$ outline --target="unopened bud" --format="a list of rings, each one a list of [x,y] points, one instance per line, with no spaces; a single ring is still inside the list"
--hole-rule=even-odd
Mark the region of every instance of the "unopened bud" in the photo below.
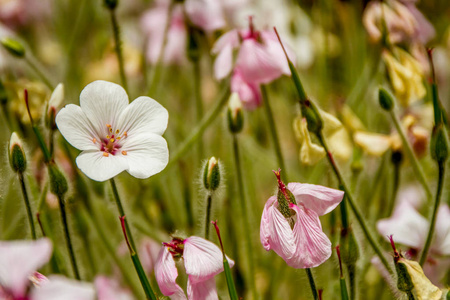
[[[54,194],[60,198],[62,198],[68,190],[68,185],[67,181],[65,177],[58,167],[53,163],[50,163],[48,166],[50,185],[50,191]]]
[[[294,212],[290,209],[289,205],[290,203],[295,204],[297,204],[295,198],[295,197],[292,193],[285,185],[281,179],[281,169],[278,169],[278,171],[273,171],[277,179],[278,187],[277,196],[278,208],[284,217],[290,221],[290,217],[292,216]],[[290,223],[291,226],[293,226],[293,222],[292,224]]]
[[[237,93],[233,93],[230,97],[228,105],[227,115],[228,119],[229,128],[232,133],[238,133],[242,130],[244,121],[242,109],[242,103]]]
[[[214,191],[219,187],[220,183],[220,167],[218,162],[215,157],[211,157],[206,163],[204,168],[203,177],[203,183],[205,188],[210,191]]]
[[[433,128],[433,130],[430,145],[431,155],[433,159],[439,163],[443,163],[447,160],[449,153],[449,143],[446,129],[445,128],[442,123]]]
[[[314,103],[309,100],[306,100],[304,104],[304,105],[301,106],[301,111],[303,118],[305,118],[307,122],[307,127],[309,131],[315,134],[319,134],[321,131],[323,127],[323,122],[319,112],[317,108],[315,107]]]
[[[347,265],[350,266],[355,266],[357,261],[359,258],[360,254],[358,244],[355,237],[351,227],[347,227],[349,228],[344,228],[341,230],[340,249],[342,261]]]
[[[116,8],[118,4],[118,0],[104,0],[104,4],[107,8],[112,10]]]
[[[62,83],[60,83],[54,90],[48,103],[48,106],[45,118],[45,123],[49,129],[56,130],[57,126],[56,128],[55,119],[57,110],[63,101],[64,97],[64,87]]]
[[[23,58],[25,55],[25,49],[22,44],[18,41],[14,39],[9,37],[6,37],[1,40],[1,43],[3,46],[10,54],[19,58]]]
[[[393,97],[389,92],[384,89],[385,88],[380,87],[379,92],[379,103],[382,108],[387,111],[391,111],[392,110],[394,106],[394,102]]]
[[[23,149],[22,143],[18,136],[14,131],[11,136],[9,147],[9,157],[11,166],[13,170],[13,171],[21,173],[25,172],[27,163],[25,153]]]

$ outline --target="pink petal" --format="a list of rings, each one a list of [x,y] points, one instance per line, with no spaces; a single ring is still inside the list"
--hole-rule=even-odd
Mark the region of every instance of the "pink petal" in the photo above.
[[[301,206],[291,204],[290,208],[296,211],[297,222],[295,223],[293,231],[295,236],[296,248],[296,254],[286,263],[295,268],[310,268],[318,266],[327,260],[331,255],[331,242],[322,230],[321,224],[317,214],[314,210]]]
[[[242,43],[236,62],[236,66],[241,72],[244,81],[261,84],[262,83],[268,83],[279,77],[283,74],[283,70],[280,66],[279,57],[274,56],[272,52],[273,49],[253,39],[245,39]]]
[[[184,251],[183,256],[185,263],[186,272],[189,276],[189,278],[193,284],[195,284],[209,279],[223,271],[223,256],[221,250],[213,243],[200,237],[192,236],[184,240]]]
[[[154,271],[154,267],[158,258],[160,249],[160,244],[153,240],[149,238],[144,238],[141,242],[139,254],[141,261],[145,271],[148,273],[152,273]]]
[[[220,1],[214,0],[186,0],[184,6],[187,14],[191,22],[195,25],[201,28],[206,31],[213,31],[221,28],[226,25],[223,13],[223,10]]]
[[[260,225],[260,239],[261,243],[266,251],[269,251],[271,248],[270,241],[269,243],[270,237],[270,228],[272,220],[272,215],[271,208],[276,201],[276,196],[273,196],[269,198],[264,207]]]
[[[235,70],[231,80],[231,92],[235,92],[238,93],[240,99],[245,109],[249,110],[253,110],[260,106],[262,102],[262,98],[259,84],[245,82],[239,70]]]
[[[214,74],[216,78],[216,79],[220,80],[224,78],[229,75],[232,69],[233,64],[232,60],[233,56],[233,50],[231,45],[226,45],[219,53],[215,60],[214,65]]]
[[[261,37],[265,44],[267,48],[268,52],[270,52],[273,60],[277,62],[279,67],[283,74],[290,76],[291,72],[286,57],[277,37],[274,31],[261,31]],[[295,58],[295,53],[288,45],[284,44],[287,53],[290,60],[295,64],[296,59]]]
[[[172,255],[164,245],[160,251],[157,261],[155,265],[155,276],[159,287],[163,295],[169,296],[173,299],[186,299],[186,298],[182,289],[176,282],[176,279],[178,275],[178,272]]]
[[[30,300],[62,300],[60,299],[69,300],[95,300],[95,290],[92,284],[69,279],[59,275],[54,275],[49,277],[49,281],[38,288],[33,289],[31,295]]]
[[[41,267],[49,261],[52,251],[52,242],[47,238],[42,238],[35,241],[0,241],[0,281],[3,288],[4,288],[14,296],[18,298],[25,296],[25,292],[30,282],[29,278]]]
[[[447,256],[450,255],[450,210],[448,204],[442,204],[439,208],[436,221],[436,225],[434,241],[431,246],[431,250],[441,255]]]
[[[294,195],[298,204],[301,203],[305,205],[308,209],[312,209],[320,216],[328,213],[337,207],[342,200],[345,192],[338,190],[318,185],[309,184],[293,183],[289,183],[288,188]]]
[[[428,221],[414,209],[410,203],[406,201],[402,201],[397,206],[391,218],[383,219],[378,221],[376,226],[379,233],[385,237],[388,241],[388,236],[393,235],[394,242],[418,249],[422,248],[426,238],[429,226]]]
[[[192,284],[190,279],[188,279],[187,289],[188,299],[191,300],[219,300],[216,288],[215,279],[213,278],[209,278],[211,279],[194,284]]]
[[[234,30],[229,31],[221,36],[216,42],[213,47],[211,52],[214,54],[217,54],[227,47],[231,47],[231,49],[233,49],[239,46],[239,34],[238,30],[234,29]]]
[[[105,276],[97,276],[95,279],[95,288],[96,286],[98,300],[132,300],[134,299],[129,290],[121,288],[118,281],[114,279],[111,279]]]

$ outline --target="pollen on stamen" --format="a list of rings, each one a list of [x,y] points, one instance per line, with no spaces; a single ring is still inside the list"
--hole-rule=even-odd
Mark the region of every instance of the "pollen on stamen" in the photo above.
[[[118,135],[117,140],[120,140],[122,138],[119,136]]]
[[[109,139],[112,137],[109,135],[107,135],[106,138]]]
[[[109,132],[112,133],[112,128],[109,128]]]
[[[121,155],[127,155],[127,152],[125,151],[120,152],[123,154]]]
[[[118,128],[115,133],[116,134],[120,133],[119,132]]]
[[[107,127],[110,128],[111,128],[111,125],[110,124],[106,124]]]
[[[127,133],[126,130],[123,134],[124,137],[127,137]]]
[[[116,140],[113,138],[111,138],[110,141],[112,143]]]
[[[96,138],[94,138],[92,139],[93,143],[96,143],[97,142]]]
[[[110,156],[109,155],[109,153],[105,152],[103,152],[103,156],[106,157]]]

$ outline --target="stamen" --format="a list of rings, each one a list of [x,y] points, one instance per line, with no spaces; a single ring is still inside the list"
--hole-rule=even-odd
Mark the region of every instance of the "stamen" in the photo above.
[[[115,139],[120,140],[122,138],[119,136]]]
[[[112,143],[116,140],[113,138],[111,138],[110,141]]]
[[[105,152],[103,152],[103,156],[106,157],[110,156],[109,155],[109,153]]]
[[[112,137],[109,135],[107,135],[106,138],[109,139]]]
[[[120,152],[123,154],[121,155],[127,155],[127,152],[125,151]]]
[[[111,125],[110,124],[106,124],[107,127],[110,128],[111,128]]]
[[[118,128],[115,133],[116,134],[120,133],[119,132]]]
[[[109,128],[109,132],[112,133],[112,128]]]
[[[93,143],[95,143],[97,142],[96,138],[93,138],[92,142],[93,140]]]
[[[127,133],[126,130],[123,134],[124,137],[127,137]]]

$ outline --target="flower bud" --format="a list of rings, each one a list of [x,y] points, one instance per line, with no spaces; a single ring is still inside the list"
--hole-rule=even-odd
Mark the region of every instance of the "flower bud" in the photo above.
[[[204,168],[203,177],[203,182],[205,189],[206,189],[212,192],[216,190],[219,187],[220,183],[220,167],[218,162],[215,157],[211,157],[206,163]]]
[[[25,172],[27,163],[25,153],[23,149],[22,143],[18,136],[14,131],[11,136],[9,147],[9,157],[11,166],[13,170],[13,171],[21,173]]]
[[[45,123],[48,128],[54,130],[57,128],[55,122],[56,113],[59,106],[60,106],[64,99],[64,87],[62,83],[60,83],[54,90],[52,94],[48,103],[47,110],[45,117]]]
[[[65,177],[58,167],[53,163],[49,163],[48,166],[50,184],[50,188],[51,192],[60,198],[62,198],[68,190],[68,185],[67,181]]]
[[[387,91],[384,88],[380,87],[379,90],[379,103],[382,108],[387,111],[391,111],[393,109],[394,105],[394,101],[392,95]]]
[[[242,130],[243,126],[243,124],[244,118],[243,120],[242,104],[238,94],[236,93],[232,93],[229,100],[227,113],[228,121],[229,128],[232,133],[238,133]]]
[[[319,134],[323,127],[323,122],[318,110],[315,106],[311,101],[307,100],[304,105],[301,106],[301,111],[303,118],[305,118],[307,122],[307,127],[309,131],[315,134]]]
[[[445,128],[442,123],[433,128],[433,130],[430,145],[431,155],[433,159],[439,163],[443,163],[447,160],[449,153],[449,143],[447,133]]]
[[[358,245],[351,227],[347,228],[343,228],[341,231],[340,248],[342,261],[347,265],[350,266],[355,266],[358,259],[359,259],[360,253]]]
[[[104,0],[104,4],[107,8],[112,10],[116,8],[118,4],[118,0]]]
[[[1,43],[6,50],[12,55],[19,58],[23,58],[25,55],[25,49],[22,44],[18,41],[12,38],[8,37],[1,39]]]
[[[277,179],[278,185],[277,197],[277,201],[279,205],[278,209],[287,220],[290,221],[290,218],[294,212],[290,209],[289,205],[290,203],[295,204],[297,204],[295,198],[295,197],[292,193],[285,185],[282,181],[280,176],[281,170],[282,169],[278,169],[278,171],[272,171],[274,172]],[[290,222],[292,228],[294,224]]]

